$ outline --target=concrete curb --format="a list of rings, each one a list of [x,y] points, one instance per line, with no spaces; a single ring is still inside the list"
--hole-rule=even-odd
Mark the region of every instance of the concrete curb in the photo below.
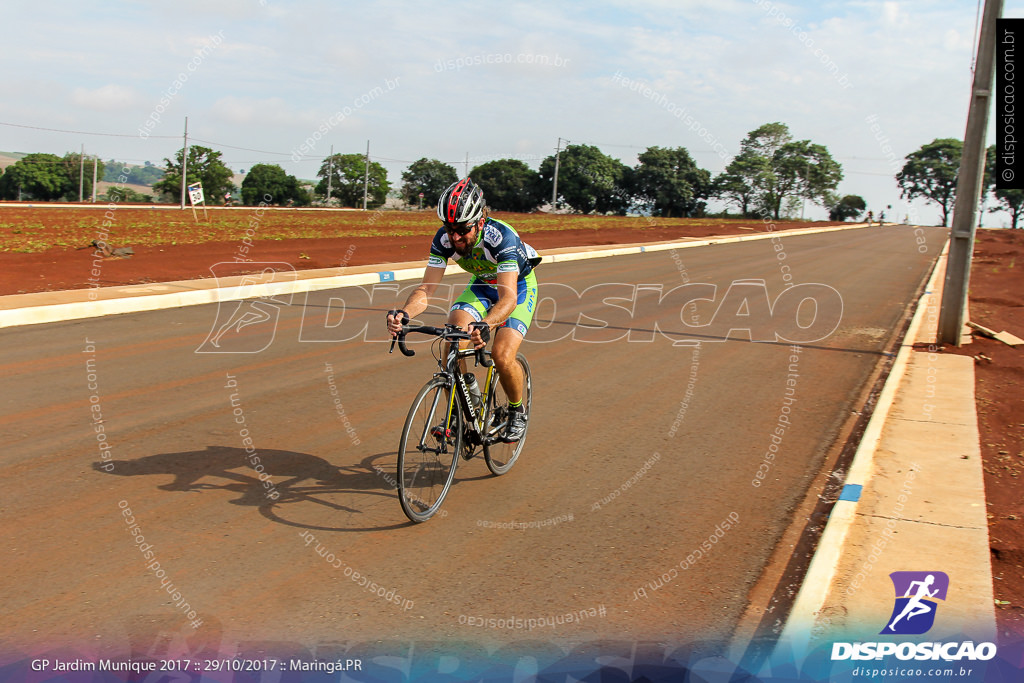
[[[879,544],[883,550],[893,535],[889,530],[883,543],[879,520],[888,520],[890,530],[897,525],[912,538],[922,534],[906,526],[910,523],[929,524],[929,533],[942,534],[937,554],[924,553],[918,545],[891,550],[886,559],[891,566],[894,559],[916,566],[897,566],[901,570],[942,570],[935,564],[967,566],[962,575],[983,575],[991,594],[991,568],[988,564],[987,533],[981,545],[969,534],[988,531],[984,518],[952,524],[945,518],[956,499],[962,509],[985,511],[983,482],[979,487],[980,456],[964,470],[948,485],[933,481],[931,485],[944,488],[941,503],[918,501],[913,511],[918,517],[875,514],[895,509],[903,510],[906,497],[894,481],[898,472],[915,471],[921,450],[943,450],[928,441],[936,437],[920,430],[940,427],[946,430],[941,443],[961,441],[965,449],[978,443],[973,397],[973,363],[947,365],[949,374],[970,390],[969,405],[958,405],[953,414],[970,413],[955,425],[956,419],[931,423],[908,417],[908,407],[923,404],[920,386],[924,380],[913,351],[914,342],[929,341],[921,331],[925,313],[941,295],[940,275],[944,270],[948,248],[948,241],[926,287],[852,462],[840,496],[833,509],[775,650],[784,658],[786,652],[805,653],[821,631],[847,629],[836,637],[849,637],[849,630],[861,629],[868,638],[880,639],[879,632],[892,607],[887,572],[872,578],[870,590],[863,590],[857,600],[851,599],[861,584],[848,581],[839,573],[853,566],[875,567]],[[990,594],[986,611],[984,585],[966,586],[971,597],[958,606],[944,606],[947,616],[951,611],[958,615],[957,623],[978,633],[994,632],[994,609]],[[886,453],[885,471],[876,473],[878,453]],[[865,538],[875,538],[876,548],[868,549]],[[958,557],[946,559],[952,547],[959,549]],[[893,412],[894,402],[901,404],[901,410]],[[919,390],[912,392],[909,387],[916,383]],[[958,579],[961,587],[970,582]],[[857,527],[856,540],[850,533]],[[965,371],[971,377],[959,378]],[[868,497],[871,503],[862,511]]]
[[[5,296],[0,298],[0,328],[55,322],[263,297],[277,296],[344,287],[402,281],[421,277],[425,262],[405,262],[385,265],[296,271],[288,264],[267,263],[268,268],[275,265],[284,267],[260,274],[198,280]],[[695,240],[625,245],[617,247],[571,248],[545,250],[541,252],[547,263],[554,263],[764,239],[776,239],[843,230],[865,228],[864,224],[847,225]],[[463,272],[455,265],[449,265],[446,274]]]
[[[830,588],[848,532],[854,520],[860,492],[871,477],[874,455],[896,394],[908,366],[913,342],[922,324],[927,307],[925,300],[934,290],[940,270],[944,269],[948,245],[948,241],[926,285],[926,295],[919,300],[913,317],[884,386],[877,399],[875,408],[853,458],[842,492],[831,513],[781,636],[779,640],[791,640],[799,633],[809,632]]]

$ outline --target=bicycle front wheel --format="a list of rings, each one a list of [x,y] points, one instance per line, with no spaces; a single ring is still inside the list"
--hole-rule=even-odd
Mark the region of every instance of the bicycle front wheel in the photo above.
[[[509,417],[508,399],[499,381],[498,372],[492,374],[491,384],[488,389],[487,406],[484,424],[484,451],[486,464],[493,474],[500,475],[508,471],[519,457],[526,440],[526,432],[517,443],[505,443],[500,440],[505,431]],[[523,402],[528,419],[527,426],[528,431],[533,394],[530,368],[523,354],[519,353],[516,358],[524,375]]]
[[[460,408],[452,402],[451,390],[445,378],[437,377],[426,384],[417,395],[411,407],[404,426],[398,451],[397,483],[402,509],[410,520],[417,523],[426,521],[438,511],[452,483],[463,439],[463,417]]]

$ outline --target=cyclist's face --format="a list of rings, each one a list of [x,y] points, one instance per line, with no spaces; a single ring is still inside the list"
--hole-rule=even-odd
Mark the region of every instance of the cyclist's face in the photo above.
[[[479,219],[476,223],[471,224],[470,232],[462,233],[445,226],[449,238],[456,252],[463,256],[468,255],[471,251],[477,240],[479,228]]]

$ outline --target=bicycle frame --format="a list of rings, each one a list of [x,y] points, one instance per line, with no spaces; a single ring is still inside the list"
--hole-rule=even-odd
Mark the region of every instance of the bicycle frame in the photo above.
[[[476,351],[472,349],[466,349],[456,350],[457,343],[453,343],[452,348],[449,352],[446,367],[442,367],[442,371],[434,375],[440,376],[452,384],[454,389],[451,393],[451,398],[445,422],[446,428],[450,426],[452,417],[452,411],[455,407],[455,396],[459,397],[460,406],[468,426],[467,432],[473,440],[472,446],[489,445],[495,441],[494,437],[488,439],[481,431],[485,411],[483,407],[487,405],[492,376],[495,371],[493,362],[487,366],[487,374],[483,381],[478,383],[481,389],[480,410],[476,409],[459,363],[461,359],[476,355]]]
[[[439,356],[437,360],[440,372],[435,373],[435,377],[440,377],[453,389],[445,415],[444,427],[447,431],[451,427],[456,396],[459,396],[459,408],[462,412],[468,427],[467,432],[473,441],[472,446],[490,445],[501,440],[496,436],[486,437],[481,431],[483,424],[483,409],[478,411],[474,406],[459,363],[463,359],[474,355],[478,364],[487,368],[486,378],[481,385],[481,406],[486,406],[495,368],[488,351],[471,348],[459,349],[459,342],[470,338],[468,333],[451,324],[446,324],[443,329],[429,326],[406,327],[398,338],[392,341],[392,351],[396,342],[404,355],[411,356],[416,354],[405,345],[405,335],[409,332],[420,332],[437,336],[450,345],[445,361]],[[426,435],[421,435],[420,448],[424,445]]]

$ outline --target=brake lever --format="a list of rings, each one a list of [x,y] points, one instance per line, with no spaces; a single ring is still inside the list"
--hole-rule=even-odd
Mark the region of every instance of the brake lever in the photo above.
[[[398,345],[400,350],[405,356],[410,357],[415,355],[415,351],[410,349],[406,345],[405,338],[405,334],[403,334],[398,337]]]

